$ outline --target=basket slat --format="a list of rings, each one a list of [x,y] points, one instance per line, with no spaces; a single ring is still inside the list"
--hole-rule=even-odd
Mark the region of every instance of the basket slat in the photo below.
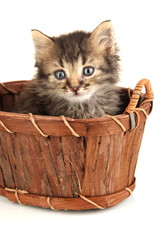
[[[15,188],[15,182],[14,182],[12,166],[11,166],[9,154],[10,150],[8,147],[8,145],[6,143],[6,133],[4,132],[0,132],[0,165],[2,174],[4,179],[5,185],[5,186],[9,186],[13,188]]]
[[[0,187],[3,188],[5,187],[4,178],[2,174],[2,170],[0,166]]]
[[[131,159],[130,162],[129,171],[128,180],[128,184],[126,185],[130,185],[133,181],[135,173],[138,157],[139,152],[141,144],[144,131],[145,125],[145,121],[143,121],[139,124],[138,128],[133,130],[132,135],[132,139],[130,140],[132,143],[130,150],[129,154],[128,152],[128,157],[129,155]]]

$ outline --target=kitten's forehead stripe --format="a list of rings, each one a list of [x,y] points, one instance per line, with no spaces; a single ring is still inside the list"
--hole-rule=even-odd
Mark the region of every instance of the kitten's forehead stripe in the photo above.
[[[69,84],[74,86],[75,85],[79,85],[79,82],[81,78],[83,66],[82,61],[82,55],[80,54],[76,62],[75,60],[73,63],[66,61],[66,59],[63,59],[63,63],[64,69],[66,73],[68,80]]]
[[[55,44],[57,45],[58,53],[61,57],[60,60],[64,59],[63,58],[68,62],[74,63],[74,62],[78,60],[79,57],[82,53],[82,58],[83,64],[85,64],[87,52],[88,52],[88,48],[87,41],[92,33],[86,33],[82,31],[78,31],[76,32],[71,33],[68,35],[63,35],[59,37],[54,39]],[[62,65],[62,61],[60,61],[61,66]]]
[[[61,68],[59,67],[63,67],[60,62],[54,62],[54,67]]]
[[[64,67],[62,58],[60,58],[59,61],[60,66],[63,68]]]
[[[85,65],[86,61],[86,58],[83,54],[82,56],[82,65]]]

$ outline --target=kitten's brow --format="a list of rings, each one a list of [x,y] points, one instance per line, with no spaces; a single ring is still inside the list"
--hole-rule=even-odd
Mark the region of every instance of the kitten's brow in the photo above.
[[[87,65],[93,62],[93,58],[89,58],[85,63],[84,65]]]
[[[62,64],[55,62],[54,63],[54,67],[63,68]]]

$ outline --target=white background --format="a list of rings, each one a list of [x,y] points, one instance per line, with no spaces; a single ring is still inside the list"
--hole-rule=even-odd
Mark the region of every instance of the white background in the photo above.
[[[0,81],[3,82],[7,81],[31,79],[35,71],[34,66],[34,50],[30,32],[30,29],[38,29],[48,35],[57,35],[75,30],[84,30],[91,31],[101,22],[111,18],[114,27],[117,41],[121,50],[120,54],[122,59],[122,72],[120,85],[133,88],[141,78],[150,78],[155,95],[154,108],[153,113],[149,117],[147,122],[140,153],[136,173],[137,182],[136,188],[132,196],[115,207],[101,211],[68,212],[60,211],[55,212],[35,207],[25,206],[21,206],[15,203],[11,203],[3,197],[0,197],[0,239],[80,239],[126,239],[155,239],[159,240],[163,239],[163,228],[162,217],[163,213],[162,178],[163,165],[162,146],[162,136],[163,132],[162,115],[163,97],[161,93],[163,77],[162,71],[163,67],[163,9],[161,0],[139,0],[135,1],[127,0],[108,0],[78,1],[72,0],[20,1],[15,0],[5,1],[0,0]]]

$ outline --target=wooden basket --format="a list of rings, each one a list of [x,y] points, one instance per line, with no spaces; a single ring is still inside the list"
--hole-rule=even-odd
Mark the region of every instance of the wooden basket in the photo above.
[[[135,187],[135,179],[134,175],[146,120],[147,117],[151,110],[151,103],[153,100],[153,92],[149,80],[143,79],[137,85],[134,91],[131,90],[132,94],[129,104],[123,114],[114,116],[105,116],[95,119],[73,119],[63,117],[43,116],[28,114],[18,114],[9,112],[13,106],[20,93],[27,85],[29,81],[18,81],[5,83],[0,85],[0,126],[0,195],[7,197],[11,201],[19,202],[18,203],[54,209],[74,210],[93,209],[101,209],[113,206],[126,198],[131,194]],[[143,101],[137,106],[143,85],[146,89],[146,93],[143,95]],[[128,89],[123,88],[121,92],[127,93]]]

